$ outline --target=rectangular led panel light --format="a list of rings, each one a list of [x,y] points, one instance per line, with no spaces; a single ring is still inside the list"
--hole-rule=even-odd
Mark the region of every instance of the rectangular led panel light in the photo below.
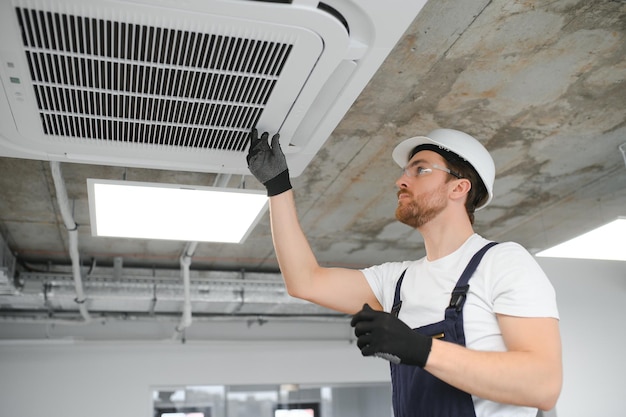
[[[97,236],[206,242],[241,243],[268,208],[268,198],[264,191],[154,183],[92,179],[87,179],[90,216],[92,235]]]
[[[553,247],[537,253],[536,256],[541,257],[576,258],[582,259],[615,260],[626,261],[626,218],[621,217],[613,221],[598,228],[567,241]]]

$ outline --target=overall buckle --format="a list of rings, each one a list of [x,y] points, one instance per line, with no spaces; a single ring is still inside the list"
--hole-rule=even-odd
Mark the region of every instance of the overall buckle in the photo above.
[[[461,311],[465,302],[469,288],[469,284],[464,286],[455,288],[452,293],[450,303],[448,308],[454,308],[457,312]]]

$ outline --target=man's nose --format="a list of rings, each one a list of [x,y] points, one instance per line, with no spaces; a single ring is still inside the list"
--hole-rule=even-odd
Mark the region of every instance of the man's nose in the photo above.
[[[395,182],[396,185],[399,189],[408,188],[407,180],[408,176],[407,176],[405,171],[403,171],[400,176]]]

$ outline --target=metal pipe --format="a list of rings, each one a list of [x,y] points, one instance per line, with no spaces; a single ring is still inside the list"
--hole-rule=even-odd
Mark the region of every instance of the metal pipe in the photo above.
[[[191,259],[197,247],[198,242],[188,242],[180,258],[181,272],[183,282],[184,292],[183,313],[179,324],[176,328],[172,339],[177,339],[179,335],[181,335],[185,329],[191,325],[192,321],[192,314],[191,297],[190,286],[191,288],[190,279],[190,271]]]
[[[72,265],[72,270],[76,295],[75,302],[85,322],[92,321],[85,304],[86,300],[83,288],[80,266],[80,257],[78,249],[78,228],[71,213],[69,202],[65,185],[61,172],[60,163],[56,161],[51,161],[50,164],[53,180],[55,187],[57,200],[65,226],[68,231],[69,239],[69,252]]]

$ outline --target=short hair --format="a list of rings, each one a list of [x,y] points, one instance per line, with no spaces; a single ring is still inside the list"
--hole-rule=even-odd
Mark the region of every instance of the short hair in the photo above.
[[[471,164],[458,155],[444,148],[431,144],[423,144],[414,148],[409,157],[409,160],[417,153],[423,150],[429,150],[437,153],[442,156],[446,162],[447,168],[464,178],[469,180],[471,184],[471,188],[468,192],[465,207],[471,224],[474,224],[475,217],[474,215],[476,208],[486,201],[488,197],[488,192],[486,187],[479,174]]]

